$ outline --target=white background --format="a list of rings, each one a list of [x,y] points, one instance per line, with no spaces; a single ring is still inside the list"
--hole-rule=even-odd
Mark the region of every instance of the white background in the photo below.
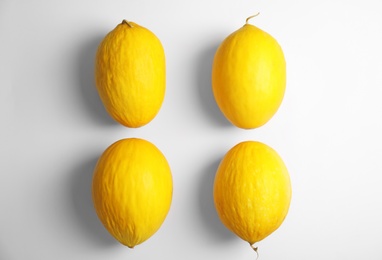
[[[246,140],[256,140],[266,143],[279,152],[289,169],[293,186],[293,197],[290,211],[283,225],[274,233],[259,244],[260,259],[315,260],[361,259],[382,260],[381,244],[382,240],[382,101],[382,3],[378,0],[347,1],[341,0],[304,1],[300,0],[246,1],[211,0],[207,1],[143,0],[99,1],[49,0],[23,1],[1,0],[0,7],[0,260],[39,259],[73,260],[82,259],[102,260],[167,259],[255,259],[255,254],[246,243],[227,231],[218,218],[213,205],[212,188],[215,171],[223,155],[237,143]],[[119,244],[106,232],[94,213],[90,192],[93,168],[99,155],[112,143],[125,137],[140,137],[151,141],[165,154],[172,168],[174,187],[172,207],[166,220],[159,231],[147,241],[132,250]],[[212,59],[218,44],[229,34],[242,26],[247,16],[260,12],[251,22],[274,36],[283,48],[287,61],[288,82],[285,98],[277,114],[263,127],[252,130],[243,130],[230,125],[219,111],[213,98],[210,85]],[[103,37],[123,19],[128,19],[148,28],[162,40],[167,58],[167,90],[165,100],[157,117],[149,124],[138,129],[130,129],[117,124],[106,113],[94,88],[93,71],[95,50]]]

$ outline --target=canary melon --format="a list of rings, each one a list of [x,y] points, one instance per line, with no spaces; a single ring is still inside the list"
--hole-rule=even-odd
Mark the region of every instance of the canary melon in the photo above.
[[[153,235],[160,227],[164,221],[169,211],[172,199],[172,177],[169,165],[165,157],[158,148],[151,143],[145,140],[136,138],[127,138],[116,142],[107,148],[98,160],[94,172],[92,187],[92,193],[95,210],[99,218],[105,227],[113,237],[121,243],[131,248],[145,241]]]
[[[242,27],[228,36],[220,45],[217,50],[214,57],[212,69],[212,88],[215,99],[219,108],[226,118],[235,126],[245,129],[251,129],[259,127],[268,122],[274,115],[277,111],[283,99],[286,86],[286,63],[283,52],[279,44],[271,35],[255,26],[248,23],[248,18],[247,23]]]
[[[246,141],[238,144],[228,151],[222,160],[215,175],[213,194],[215,206],[219,217],[224,225],[235,234],[252,245],[262,240],[278,229],[283,222],[288,212],[290,204],[292,191],[290,179],[288,171],[283,161],[276,151],[267,145],[256,141]]]
[[[107,34],[100,44],[97,51],[95,61],[95,78],[97,90],[105,108],[112,118],[123,125],[136,128],[147,124],[156,116],[160,109],[164,99],[166,86],[166,80],[165,55],[163,47],[159,39],[149,30],[135,23],[124,20],[120,25]]]

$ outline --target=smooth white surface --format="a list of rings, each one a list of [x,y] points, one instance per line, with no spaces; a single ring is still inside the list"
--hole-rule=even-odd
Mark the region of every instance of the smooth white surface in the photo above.
[[[153,0],[137,1],[50,1],[46,0],[26,1],[2,0],[0,4],[0,166],[0,260],[32,259],[79,260],[130,259],[255,259],[255,255],[248,245],[225,229],[216,215],[212,198],[213,178],[219,162],[225,152],[241,140],[259,140],[279,151],[289,169],[293,186],[293,198],[289,214],[281,228],[259,244],[260,260],[274,259],[313,260],[363,259],[382,260],[380,245],[382,238],[382,138],[382,33],[381,2],[376,0],[350,1],[284,1],[231,1],[225,0],[197,1]],[[172,168],[174,183],[173,203],[169,215],[161,228],[151,239],[131,250],[119,244],[109,236],[94,214],[90,192],[92,170],[99,155],[112,143],[124,137],[141,137],[153,142],[166,156]],[[283,47],[288,66],[288,79],[286,95],[278,112],[270,122],[261,128],[248,131],[236,128],[228,123],[218,109],[211,93],[210,80],[212,59],[217,46],[224,38],[244,24],[245,18],[259,11],[261,15],[250,21],[274,36]],[[94,54],[100,40],[123,19],[132,20],[150,29],[162,40],[167,56],[167,94],[159,114],[150,124],[138,129],[129,129],[115,123],[106,113],[94,88],[93,71]]]

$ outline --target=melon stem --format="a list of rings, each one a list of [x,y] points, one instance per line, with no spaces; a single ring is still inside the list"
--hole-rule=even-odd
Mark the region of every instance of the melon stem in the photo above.
[[[248,21],[253,18],[259,15],[261,13],[259,12],[251,16],[249,16],[246,20],[246,24],[248,24]]]
[[[126,20],[124,19],[122,22],[122,24],[126,24],[131,28],[134,26]]]
[[[256,260],[258,260],[259,256],[258,249],[258,247],[253,244],[250,244],[251,248],[255,251],[257,256],[256,255]]]

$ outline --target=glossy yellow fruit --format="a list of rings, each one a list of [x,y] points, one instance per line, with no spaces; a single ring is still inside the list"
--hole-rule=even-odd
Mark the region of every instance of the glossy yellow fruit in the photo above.
[[[212,88],[215,99],[220,109],[225,116],[231,123],[240,128],[249,129],[260,127],[270,120],[277,111],[283,99],[286,85],[286,64],[282,49],[275,39],[269,34],[250,24],[246,23],[243,27],[234,32],[225,39],[218,48],[214,58],[212,70]]]
[[[94,172],[92,190],[93,201],[96,212],[99,218],[111,235],[121,243],[131,248],[143,242],[153,235],[160,227],[165,219],[170,208],[172,197],[172,177],[169,165],[166,159],[159,149],[149,142],[145,140],[136,138],[128,138],[116,142],[106,149],[97,162]]]
[[[166,85],[165,58],[164,50],[160,41],[151,31],[133,22],[128,22],[124,21],[108,34],[99,45],[96,55],[95,66],[95,77],[97,89],[101,99],[108,113],[118,122],[128,127],[139,127],[148,123],[156,116],[159,111],[164,99]]]
[[[282,223],[288,212],[291,198],[291,187],[290,178],[286,167],[282,160],[275,150],[268,146],[262,143],[253,141],[247,141],[238,144],[228,151],[219,165],[215,178],[213,195],[216,209],[221,220],[226,227],[238,236],[252,245],[257,242],[262,240],[276,230]]]

